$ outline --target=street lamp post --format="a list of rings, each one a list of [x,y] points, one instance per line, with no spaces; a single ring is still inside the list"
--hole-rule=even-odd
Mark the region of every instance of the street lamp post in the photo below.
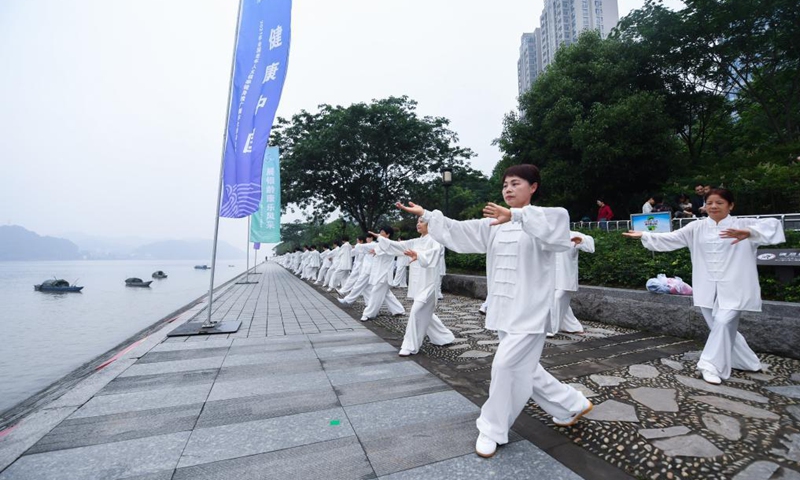
[[[442,184],[445,190],[445,209],[444,213],[447,217],[449,213],[449,189],[452,184],[453,179],[452,176],[452,167],[443,167],[441,171],[442,180]]]

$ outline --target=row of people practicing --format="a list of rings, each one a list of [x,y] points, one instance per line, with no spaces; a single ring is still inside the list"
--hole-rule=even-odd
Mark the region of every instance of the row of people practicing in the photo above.
[[[559,381],[544,369],[539,362],[547,334],[562,328],[561,319],[553,321],[553,312],[567,312],[569,307],[568,293],[577,288],[577,270],[573,281],[557,284],[558,271],[576,262],[577,250],[592,251],[595,244],[591,238],[569,231],[569,217],[566,209],[535,206],[531,204],[541,185],[540,171],[532,164],[511,166],[504,172],[502,194],[508,208],[489,202],[483,210],[485,219],[458,221],[447,218],[439,210],[429,211],[411,202],[407,205],[396,203],[399,209],[417,216],[420,238],[405,242],[392,242],[390,226],[382,228],[375,242],[366,241],[362,248],[374,262],[390,262],[389,258],[402,252],[420,272],[410,271],[411,286],[420,275],[401,355],[416,353],[426,332],[434,343],[452,342],[452,335],[435,315],[436,296],[434,291],[436,266],[442,246],[459,253],[486,253],[488,301],[486,328],[497,331],[500,341],[493,359],[489,395],[476,422],[479,432],[475,449],[479,456],[492,457],[498,446],[507,443],[510,427],[531,397],[560,426],[571,426],[594,407],[580,391]],[[761,363],[738,330],[738,322],[743,311],[761,311],[761,300],[754,253],[759,245],[785,242],[782,226],[777,220],[739,218],[729,215],[734,206],[733,194],[725,189],[712,189],[705,198],[709,216],[670,233],[626,232],[627,237],[640,239],[644,247],[658,252],[688,247],[691,253],[693,271],[694,305],[700,309],[710,329],[710,334],[696,367],[707,382],[716,384],[729,377],[732,368],[753,371],[761,370]],[[363,319],[373,317],[384,302],[392,314],[402,314],[402,307],[386,285],[388,269],[370,269],[368,284],[372,285]],[[566,253],[570,261],[559,266],[559,253]],[[563,324],[568,330],[579,328],[568,321]],[[354,299],[349,296],[341,300],[348,303]]]

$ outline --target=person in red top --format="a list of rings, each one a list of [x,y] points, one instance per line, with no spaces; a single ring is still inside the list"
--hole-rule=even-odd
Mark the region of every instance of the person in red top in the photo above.
[[[601,199],[597,199],[597,205],[599,206],[598,217],[599,222],[605,221],[609,221],[613,219],[613,214],[612,209]]]

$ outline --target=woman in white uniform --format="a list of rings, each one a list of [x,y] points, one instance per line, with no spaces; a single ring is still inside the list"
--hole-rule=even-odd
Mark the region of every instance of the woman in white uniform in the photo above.
[[[485,220],[453,221],[438,211],[429,212],[411,202],[408,207],[398,203],[397,207],[421,217],[428,222],[429,235],[449,249],[461,253],[486,253],[488,297],[491,305],[486,315],[486,328],[498,331],[500,343],[493,359],[489,396],[476,423],[480,433],[476,442],[476,453],[482,457],[494,456],[498,444],[507,444],[509,429],[530,398],[553,417],[553,422],[560,426],[571,426],[592,409],[592,405],[583,394],[572,387],[560,382],[542,368],[539,362],[550,320],[550,311],[553,303],[555,271],[555,252],[571,249],[569,233],[569,216],[564,208],[547,208],[532,206],[530,202],[540,183],[540,172],[534,165],[515,165],[504,172],[502,196],[511,209],[489,203],[484,210]]]
[[[578,257],[580,251],[594,254],[595,246],[593,237],[574,231],[570,231],[572,246],[569,251],[556,253],[556,272],[554,305],[551,318],[551,333],[555,334],[561,331],[569,333],[582,333],[584,329],[572,311],[570,303],[573,292],[577,291],[579,286],[578,277]]]
[[[420,218],[417,223],[417,231],[421,234],[420,238],[404,241],[392,241],[380,235],[377,249],[387,254],[402,256],[411,259],[407,297],[414,300],[409,316],[403,343],[398,356],[407,356],[417,354],[422,346],[426,333],[433,345],[445,345],[453,342],[455,337],[434,312],[437,303],[436,288],[439,271],[440,252],[445,248],[428,235],[427,223]]]
[[[733,195],[728,189],[718,188],[709,191],[705,196],[707,217],[690,223],[676,231],[668,233],[652,233],[633,231],[622,234],[631,238],[640,238],[642,243],[647,249],[655,251],[671,251],[686,247],[690,249],[692,264],[693,303],[699,308],[710,329],[710,333],[697,365],[705,381],[712,384],[720,384],[721,380],[729,378],[732,368],[751,371],[761,370],[761,362],[737,330],[742,311],[760,312],[762,304],[756,262],[756,251],[758,246],[785,242],[784,232],[778,219],[737,218],[729,215],[735,205]]]

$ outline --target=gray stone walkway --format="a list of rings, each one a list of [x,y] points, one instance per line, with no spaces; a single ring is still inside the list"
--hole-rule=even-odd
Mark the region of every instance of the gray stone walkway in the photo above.
[[[397,350],[314,290],[275,264],[260,265],[257,285],[233,285],[219,295],[212,311],[215,319],[243,321],[240,330],[232,335],[164,338],[168,332],[184,322],[203,318],[202,305],[195,306],[164,328],[144,339],[109,365],[83,380],[73,389],[0,434],[0,479],[138,479],[363,478],[522,478],[579,479],[577,475],[518,435],[491,460],[482,460],[473,453],[479,407],[410,359],[397,357]]]

